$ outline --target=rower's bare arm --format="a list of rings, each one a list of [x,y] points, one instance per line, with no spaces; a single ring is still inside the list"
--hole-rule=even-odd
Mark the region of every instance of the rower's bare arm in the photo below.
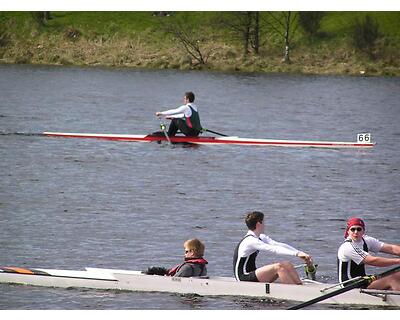
[[[389,266],[396,265],[400,264],[400,258],[390,258],[380,257],[369,255],[363,260],[364,264],[380,267],[385,267]]]
[[[381,250],[380,251],[385,253],[395,255],[400,256],[400,245],[390,244],[384,244]]]

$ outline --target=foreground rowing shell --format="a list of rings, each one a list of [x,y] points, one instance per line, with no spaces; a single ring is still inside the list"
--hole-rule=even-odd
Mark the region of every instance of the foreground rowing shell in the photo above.
[[[202,277],[184,278],[150,275],[143,274],[139,271],[120,270],[93,268],[86,268],[86,271],[59,270],[45,269],[36,269],[36,274],[8,272],[0,272],[0,283],[15,283],[39,286],[70,288],[70,287],[115,290],[154,292],[164,292],[186,294],[195,294],[203,296],[236,296],[255,297],[282,300],[288,300],[304,302],[327,293],[327,291],[320,292],[329,285],[308,280],[302,285],[295,285],[272,283],[237,282],[234,278],[224,277]],[[400,294],[371,295],[367,290],[354,289],[321,302],[327,304],[341,304],[387,306],[400,306]]]

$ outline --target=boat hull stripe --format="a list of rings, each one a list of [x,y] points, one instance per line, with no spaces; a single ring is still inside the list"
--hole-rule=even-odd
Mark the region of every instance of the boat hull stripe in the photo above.
[[[92,280],[111,281],[118,281],[117,279],[101,278],[103,277],[78,276],[58,275],[35,269],[29,269],[17,267],[0,267],[0,272],[18,274],[30,276],[44,276],[58,278],[80,279]]]
[[[1,267],[0,270],[3,272],[10,273],[14,273],[32,275],[51,275],[45,272],[33,269],[29,269],[18,267]]]

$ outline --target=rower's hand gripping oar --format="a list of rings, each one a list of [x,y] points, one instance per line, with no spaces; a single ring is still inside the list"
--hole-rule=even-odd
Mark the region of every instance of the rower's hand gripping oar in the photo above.
[[[308,279],[315,281],[316,279],[316,273],[318,265],[319,264],[315,264],[311,263],[310,265],[305,264],[304,269],[305,273]]]
[[[294,306],[287,309],[289,310],[295,310],[303,308],[327,299],[338,295],[356,288],[359,288],[365,285],[368,285],[374,281],[394,273],[400,271],[400,266],[396,267],[388,270],[380,274],[372,275],[368,275],[357,279],[352,283],[345,287],[313,299]]]
[[[318,266],[318,264],[311,263],[310,265],[304,264],[302,264],[294,266],[296,270],[297,269],[300,268],[304,268],[304,271],[307,278],[314,281],[316,280],[316,273]]]

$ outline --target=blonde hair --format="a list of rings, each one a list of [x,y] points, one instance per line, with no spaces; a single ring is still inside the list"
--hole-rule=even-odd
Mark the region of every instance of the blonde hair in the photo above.
[[[199,240],[196,238],[192,239],[190,239],[184,242],[184,248],[188,250],[193,250],[194,254],[198,257],[202,257],[204,255],[205,247],[203,243]]]

